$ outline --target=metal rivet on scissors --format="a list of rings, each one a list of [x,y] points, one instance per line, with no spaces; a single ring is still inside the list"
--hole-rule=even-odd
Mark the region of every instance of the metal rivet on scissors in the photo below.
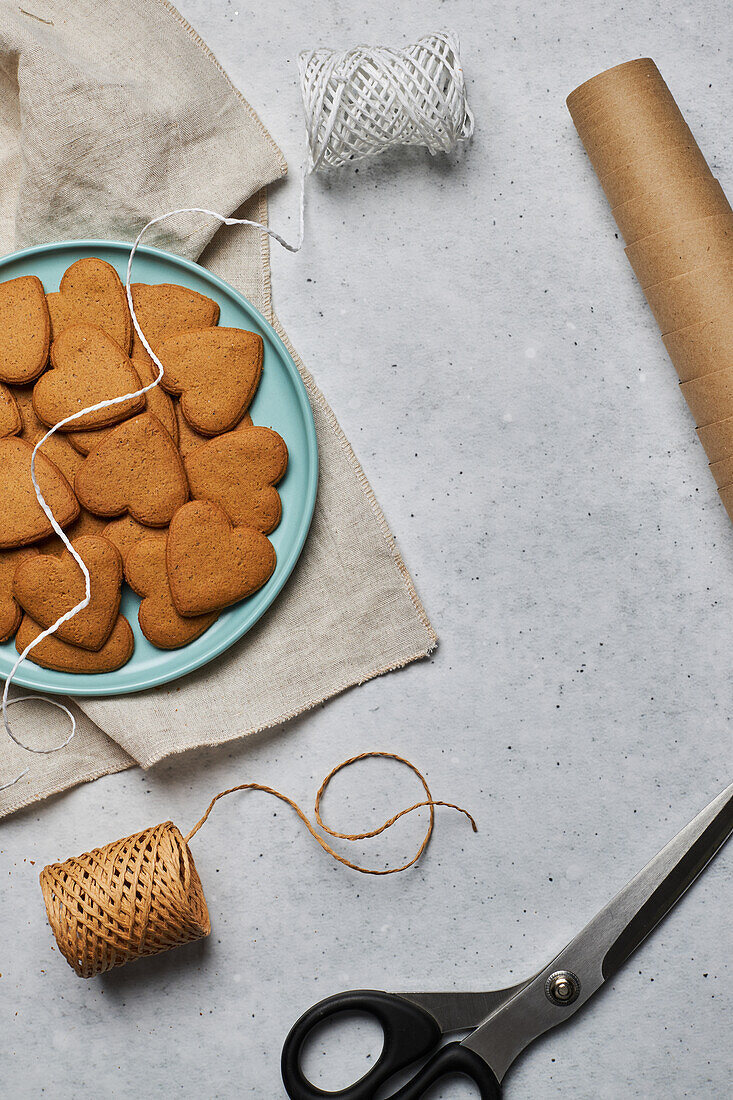
[[[733,832],[733,783],[677,835],[613,898],[548,966],[523,983],[505,989],[483,993],[389,993],[370,990],[349,991],[325,999],[305,1013],[290,1032],[282,1052],[282,1075],[290,1100],[323,1100],[324,1096],[348,1100],[377,1100],[391,1077],[423,1059],[423,1063],[409,1082],[390,1095],[389,1100],[420,1100],[438,1080],[463,1075],[477,1084],[482,1100],[497,1100],[501,1095],[501,1081],[516,1058],[533,1040],[574,1014],[617,971],[665,915],[672,908]],[[341,1012],[365,1013],[376,1018],[384,1032],[384,1048],[375,1066],[358,1082],[338,1092],[326,1092],[313,1085],[303,1074],[300,1063],[302,1049],[313,1028]],[[470,1030],[471,1034],[462,1041],[440,1045],[445,1033]]]

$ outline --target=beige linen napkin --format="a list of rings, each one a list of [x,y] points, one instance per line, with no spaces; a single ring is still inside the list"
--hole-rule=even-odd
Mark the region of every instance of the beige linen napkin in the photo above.
[[[171,6],[159,0],[66,0],[25,0],[24,8],[0,4],[0,253],[53,240],[95,236],[130,240],[148,219],[171,208],[198,205],[267,222],[266,186],[287,172],[283,156],[253,111],[226,76],[200,38]],[[28,766],[29,776],[0,795],[0,816],[80,782],[137,764],[147,767],[169,754],[223,742],[277,724],[349,687],[428,654],[437,640],[364,473],[325,399],[293,351],[313,406],[319,446],[320,480],[315,517],[303,555],[283,593],[256,627],[216,662],[169,686],[131,696],[78,700],[79,732],[69,748],[45,757],[21,752],[0,732],[0,784]],[[271,309],[268,237],[251,229],[228,229],[214,235],[216,224],[189,215],[166,223],[149,241],[200,262],[241,290],[269,319],[288,342]],[[33,704],[34,714],[11,712],[20,729],[63,728]]]

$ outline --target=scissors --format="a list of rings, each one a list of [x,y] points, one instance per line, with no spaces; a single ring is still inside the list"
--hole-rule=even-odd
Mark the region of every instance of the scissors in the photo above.
[[[326,1096],[343,1100],[378,1100],[390,1078],[423,1059],[413,1077],[390,1095],[389,1100],[418,1100],[443,1078],[462,1076],[477,1084],[482,1100],[499,1100],[504,1076],[519,1054],[536,1038],[571,1017],[617,971],[681,897],[733,832],[733,783],[688,824],[614,897],[544,969],[520,984],[492,992],[387,993],[374,990],[348,991],[326,998],[306,1012],[293,1027],[284,1044],[281,1067],[286,1091],[291,1100],[321,1100]],[[303,1074],[300,1063],[302,1049],[313,1029],[337,1014],[354,1012],[375,1017],[384,1032],[384,1047],[376,1064],[357,1082],[337,1092],[326,1092],[313,1085]],[[441,1045],[444,1034],[471,1030],[467,1038]]]

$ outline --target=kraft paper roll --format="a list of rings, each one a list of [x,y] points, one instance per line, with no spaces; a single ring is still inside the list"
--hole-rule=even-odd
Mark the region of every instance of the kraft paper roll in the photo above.
[[[684,136],[690,131],[667,86],[662,83],[663,93],[641,96],[634,94],[622,100],[617,96],[612,103],[603,105],[592,114],[574,119],[576,127],[586,147],[588,142],[597,147],[607,144],[625,145],[632,136],[645,142],[652,141],[659,145],[659,132],[671,130]]]
[[[614,217],[627,245],[635,243],[645,237],[670,229],[675,225],[731,212],[731,208],[719,182],[711,176],[704,175],[693,177],[670,177],[668,184],[651,195],[628,200],[612,210]]]
[[[706,316],[715,317],[733,311],[733,261],[727,260],[714,265],[707,265],[647,287],[644,292],[663,336],[693,324],[700,318]]]
[[[686,144],[673,145],[632,160],[601,178],[601,183],[612,208],[630,199],[650,195],[664,186],[668,181],[671,171],[685,177],[712,174],[698,145],[690,135],[690,141]]]
[[[697,429],[697,434],[704,449],[711,465],[720,462],[733,453],[733,417],[722,420]]]
[[[710,470],[719,488],[725,488],[733,483],[733,453],[715,463],[710,463]]]
[[[612,68],[580,86],[567,98],[568,107],[594,168],[609,199],[631,263],[662,332],[664,342],[680,377],[681,389],[698,426],[698,434],[708,456],[723,503],[733,519],[733,211],[718,181],[714,178],[675,101],[652,60],[645,58]]]
[[[680,389],[690,408],[697,426],[702,427],[733,416],[733,369],[727,369],[699,377],[686,383],[681,384]]]
[[[626,255],[639,282],[644,289],[668,279],[674,278],[697,268],[733,259],[733,213],[705,218],[675,226],[659,233],[641,239],[626,248]]]
[[[706,320],[663,336],[664,343],[676,369],[681,382],[685,382],[701,376],[733,366],[733,309],[711,320]]]
[[[681,146],[689,146],[695,140],[688,126],[681,120],[672,119],[656,130],[639,129],[635,126],[633,115],[626,115],[626,127],[611,137],[608,132],[600,129],[591,130],[585,136],[583,143],[597,174],[602,181],[610,174],[618,170],[620,166],[666,150],[672,151]]]
[[[645,58],[621,65],[586,82],[567,97],[568,108],[596,171],[602,180],[621,165],[659,151],[665,147],[696,144],[672,95],[653,61]]]
[[[592,113],[600,104],[613,102],[614,96],[619,95],[625,98],[628,89],[632,87],[638,95],[644,96],[650,88],[653,92],[663,80],[657,66],[651,58],[640,58],[614,66],[579,85],[567,98],[567,104],[573,118]]]
[[[729,485],[718,490],[721,499],[725,507],[729,517],[733,521],[733,485]]]

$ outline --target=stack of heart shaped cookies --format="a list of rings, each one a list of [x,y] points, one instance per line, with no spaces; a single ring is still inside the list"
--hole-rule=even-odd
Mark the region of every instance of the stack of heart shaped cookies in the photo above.
[[[77,673],[110,672],[124,665],[134,650],[133,631],[119,612],[123,580],[141,597],[138,619],[143,635],[157,648],[174,649],[192,642],[213,624],[221,611],[257,591],[275,570],[275,551],[268,537],[281,519],[281,499],[276,487],[287,469],[288,453],[283,439],[270,427],[254,426],[248,412],[262,374],[263,340],[257,333],[219,326],[219,306],[210,298],[177,284],[131,285],[137,321],[165,370],[160,386],[137,398],[123,398],[156,380],[158,371],[133,327],[124,288],[115,269],[100,258],[84,257],[67,269],[58,292],[47,294],[36,276],[24,276],[0,283],[0,643],[14,637],[19,652],[85,597],[85,577],[37,502],[30,470],[32,449],[53,425],[81,410],[117,397],[124,400],[76,419],[48,439],[36,456],[36,477],[43,497],[90,573],[91,603],[31,650],[29,658],[43,667]]]

